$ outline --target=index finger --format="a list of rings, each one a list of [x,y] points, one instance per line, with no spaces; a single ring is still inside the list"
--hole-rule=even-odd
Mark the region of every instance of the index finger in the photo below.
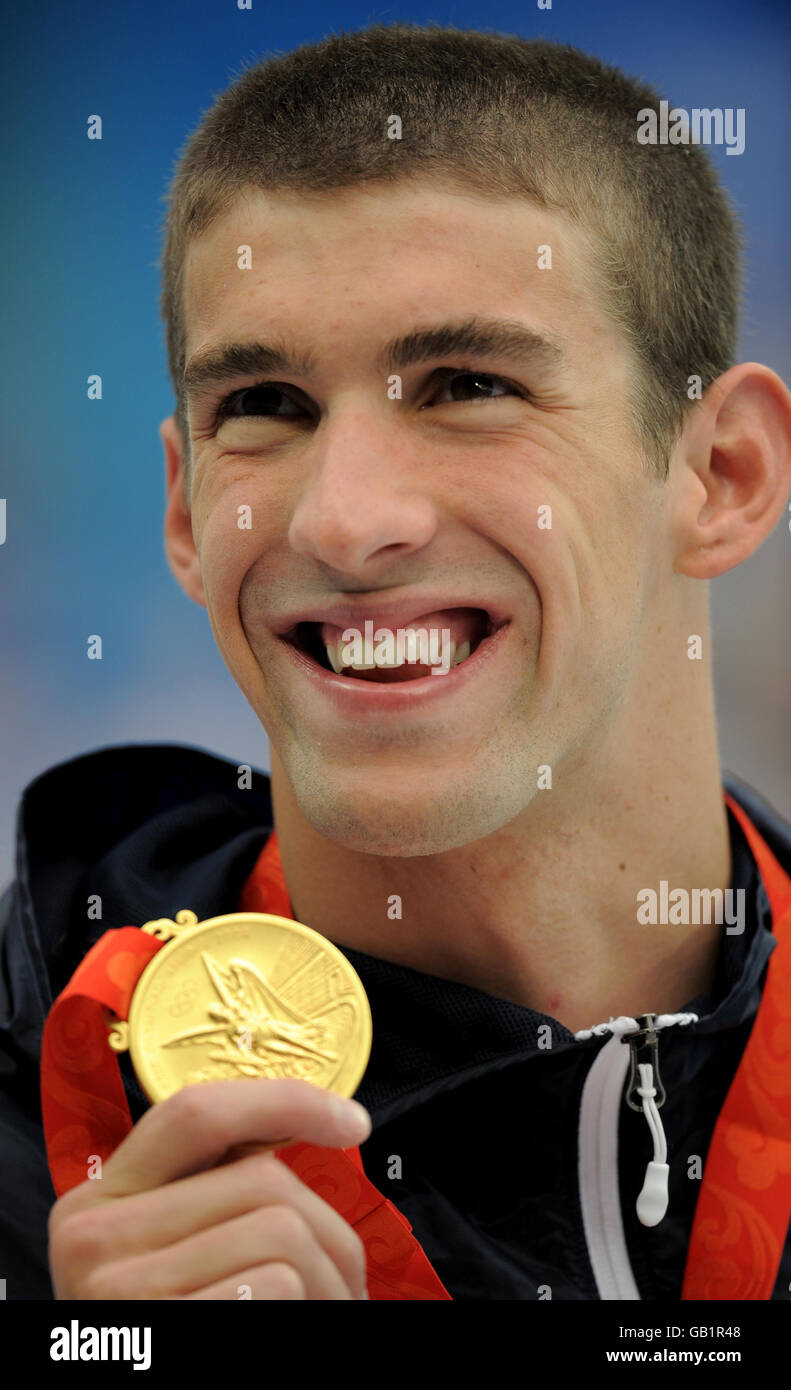
[[[371,1132],[370,1118],[362,1106],[306,1081],[293,1078],[271,1079],[249,1079],[245,1078],[188,1085],[146,1112],[103,1167],[102,1196],[118,1197],[151,1190],[174,1180],[218,1165],[229,1150],[240,1144],[283,1146],[294,1140],[342,1149],[363,1142]]]

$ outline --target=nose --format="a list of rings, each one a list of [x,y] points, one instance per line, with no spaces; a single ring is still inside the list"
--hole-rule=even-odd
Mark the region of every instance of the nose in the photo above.
[[[317,453],[310,476],[295,507],[289,529],[289,541],[292,548],[338,571],[359,573],[384,554],[408,553],[426,546],[437,531],[438,511],[416,469],[414,455],[405,453],[403,441],[396,439],[397,426],[387,426],[359,411],[349,411],[326,424],[323,440],[316,439]]]

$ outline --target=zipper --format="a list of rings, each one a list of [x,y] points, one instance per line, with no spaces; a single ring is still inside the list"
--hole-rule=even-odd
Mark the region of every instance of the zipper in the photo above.
[[[649,1227],[658,1224],[666,1212],[669,1168],[666,1162],[666,1141],[658,1110],[666,1098],[658,1067],[658,1033],[663,1027],[697,1021],[696,1014],[646,1015],[636,1019],[623,1016],[574,1035],[579,1042],[608,1031],[612,1035],[596,1056],[586,1078],[581,1098],[578,1133],[578,1179],[584,1231],[592,1269],[601,1300],[640,1301],[624,1234],[619,1188],[618,1131],[621,1100],[645,1115],[653,1142],[654,1156],[647,1164],[645,1181],[635,1204],[640,1221]]]

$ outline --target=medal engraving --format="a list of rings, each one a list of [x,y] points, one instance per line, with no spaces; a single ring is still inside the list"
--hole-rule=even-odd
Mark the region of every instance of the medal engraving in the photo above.
[[[194,912],[178,912],[175,923],[162,918],[142,928],[167,942],[146,966],[133,993],[129,1011],[128,1048],[138,1079],[151,1101],[159,1101],[186,1085],[221,1079],[299,1077],[348,1097],[354,1094],[368,1063],[372,1033],[370,1009],[360,978],[336,946],[303,924],[269,914],[239,913],[198,922]],[[117,1051],[125,1047],[127,1030],[116,1022],[107,1041]]]

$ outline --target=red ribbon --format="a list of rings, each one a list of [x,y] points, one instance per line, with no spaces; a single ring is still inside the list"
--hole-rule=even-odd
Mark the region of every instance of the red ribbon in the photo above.
[[[53,1185],[58,1197],[87,1178],[91,1159],[107,1160],[133,1127],[116,1055],[109,1047],[105,1009],[126,1020],[133,990],[144,968],[164,943],[132,926],[105,932],[97,944],[88,952],[50,1010],[44,1029],[41,1060],[41,1100],[47,1155]],[[366,1249],[368,1294],[371,1300],[447,1300],[451,1299],[414,1236],[408,1219],[366,1178],[358,1146],[346,1150],[301,1143],[274,1152],[303,1182],[338,1211],[356,1231]],[[240,898],[239,911],[262,912],[293,918],[274,832],[265,846]]]
[[[772,1296],[791,1218],[791,881],[741,807],[727,795],[727,804],[740,823],[757,862],[769,899],[777,944],[769,960],[763,996],[741,1062],[716,1123],[705,1165],[687,1256],[681,1300],[766,1300]],[[163,943],[131,926],[107,932],[86,956],[49,1013],[44,1030],[41,1065],[42,1108],[49,1166],[58,1196],[86,1178],[91,1156],[107,1159],[133,1126],[115,1054],[108,1047],[104,1008],[125,1020],[138,976]],[[275,1153],[313,1190],[337,1210],[355,1229],[366,1247],[369,1293],[372,1300],[450,1300],[405,1217],[365,1177],[359,1147],[343,1150],[298,1143]],[[274,831],[243,889],[238,910],[293,917]]]
[[[791,881],[741,807],[728,795],[725,800],[741,826],[758,865],[770,904],[776,945],[770,957],[761,1001],[743,1056],[715,1126],[706,1161],[692,1229],[681,1300],[771,1300],[791,1218]]]

